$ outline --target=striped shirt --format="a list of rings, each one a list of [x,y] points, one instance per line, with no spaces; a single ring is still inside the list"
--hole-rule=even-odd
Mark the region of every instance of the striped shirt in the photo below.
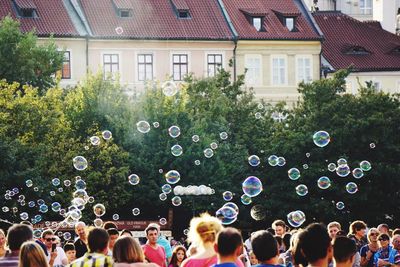
[[[19,251],[12,253],[7,253],[4,257],[0,259],[0,267],[18,267],[19,261]]]
[[[112,258],[103,254],[99,253],[86,253],[84,256],[76,260],[69,265],[67,266],[72,267],[112,267],[113,263]]]

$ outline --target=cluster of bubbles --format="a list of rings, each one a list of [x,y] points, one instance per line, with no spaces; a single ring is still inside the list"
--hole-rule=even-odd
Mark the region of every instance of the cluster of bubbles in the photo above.
[[[296,227],[300,227],[306,220],[306,217],[304,213],[300,210],[295,210],[297,211],[293,211],[289,213],[288,212],[287,219],[288,223],[293,227],[298,228]]]
[[[286,159],[284,157],[275,155],[270,155],[267,160],[269,165],[273,167],[279,166],[280,167],[284,166],[286,163]]]
[[[236,204],[232,202],[227,202],[229,203],[225,203],[221,208],[217,210],[215,216],[220,220],[223,225],[228,225],[234,223],[237,219],[237,217],[239,213],[239,209],[237,205]]]
[[[200,185],[198,186],[194,185],[190,185],[185,187],[179,185],[174,187],[173,192],[176,196],[185,195],[210,195],[215,194],[215,190],[208,186],[204,185]]]

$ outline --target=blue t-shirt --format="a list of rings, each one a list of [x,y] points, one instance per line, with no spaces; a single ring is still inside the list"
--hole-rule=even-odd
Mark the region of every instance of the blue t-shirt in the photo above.
[[[224,263],[212,265],[212,267],[237,267],[237,266],[234,262],[230,262],[228,263]]]
[[[367,245],[363,246],[360,250],[360,256],[362,257],[366,257],[368,251],[370,251],[369,247],[370,246]],[[369,267],[373,267],[374,265],[374,257],[376,252],[377,251],[373,252],[371,257],[368,262],[366,266]]]

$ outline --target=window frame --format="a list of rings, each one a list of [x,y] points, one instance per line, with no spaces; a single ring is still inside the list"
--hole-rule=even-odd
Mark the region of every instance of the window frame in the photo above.
[[[254,16],[256,17],[252,17],[252,25],[258,32],[262,31],[263,27],[263,19],[262,17]],[[259,18],[259,27],[257,27],[255,22],[256,18],[258,20]]]
[[[206,52],[205,64],[206,76],[209,77],[214,77],[218,72],[218,70],[224,68],[224,54],[220,52],[208,52],[207,54]],[[219,65],[216,61],[216,57],[219,56],[221,57],[221,61]],[[209,67],[212,66],[214,66],[213,73],[214,74],[210,75],[210,71]],[[210,62],[209,59],[210,55],[214,57],[214,62]]]
[[[120,60],[121,56],[119,52],[111,51],[109,52],[105,52],[101,53],[101,58],[103,73],[103,79],[106,79],[108,73],[112,73],[111,78],[113,80],[115,80],[115,75],[117,74],[121,74],[121,65]],[[110,63],[106,63],[105,60],[105,56],[111,56],[111,61]],[[112,56],[115,55],[116,55],[118,60],[117,63],[113,63],[112,60]],[[110,72],[106,72],[105,67],[107,65],[111,65],[111,70]],[[112,67],[113,65],[117,65],[117,71],[114,72]]]
[[[277,55],[271,55],[270,68],[271,66],[271,85],[276,86],[288,86],[288,60],[287,55],[281,55],[275,54]],[[274,59],[283,59],[284,61],[284,66],[283,70],[284,74],[283,79],[284,77],[284,81],[283,83],[279,82],[278,83],[274,83],[274,70],[276,69],[274,66]],[[278,70],[278,80],[282,80],[280,79],[281,77],[280,73]],[[278,68],[281,68],[279,65]]]
[[[360,13],[363,15],[372,15],[373,13],[373,0],[359,0],[359,5]],[[367,3],[370,4],[368,7]]]
[[[137,74],[136,81],[141,82],[146,81],[153,80],[155,75],[154,74],[154,53],[148,52],[140,52],[136,53],[136,58]],[[145,78],[143,79],[141,79],[140,74],[140,65],[144,65],[144,74]],[[147,73],[146,66],[150,66],[149,65],[151,66],[151,78],[149,78],[147,77]],[[144,56],[144,61],[142,64],[139,59],[140,56]],[[147,56],[151,56],[151,63],[147,62]]]
[[[295,28],[296,18],[294,17],[286,17],[284,18],[285,22],[285,27],[291,32],[295,31],[296,27]],[[292,23],[292,28],[290,29],[288,25],[288,20],[291,20],[293,24]]]
[[[311,82],[313,79],[313,56],[311,55],[296,55],[295,60],[296,61],[295,64],[296,70],[295,68],[296,74],[296,82],[297,84],[303,81],[307,83]],[[303,79],[299,76],[305,76],[306,73],[305,72],[304,64],[303,63],[302,73],[303,71],[302,75],[299,74],[301,74],[299,70],[300,65],[299,62],[300,59],[307,60],[309,60],[309,72],[310,80]]]
[[[261,86],[263,83],[263,67],[262,54],[245,54],[244,65],[245,69],[247,69],[246,75],[245,78],[245,82],[247,85],[254,86]],[[257,68],[251,68],[253,69],[255,70],[253,76],[257,76],[257,72],[259,77],[250,77],[246,76],[250,74],[252,69],[248,67],[248,60],[252,59],[258,59],[259,61],[259,70],[257,71]],[[253,78],[254,78],[252,83],[251,80],[249,80]]]
[[[72,79],[72,75],[71,60],[71,51],[69,50],[65,50],[67,51],[63,51],[63,59],[61,71],[61,79],[65,80],[70,79]],[[69,68],[69,76],[64,76],[64,69],[65,62],[69,62],[68,70]],[[68,53],[68,60],[66,61],[65,58],[65,54]]]
[[[189,53],[185,52],[181,52],[175,51],[171,53],[171,74],[173,81],[183,81],[185,76],[189,74],[190,73],[189,64],[190,60],[190,56]],[[175,66],[178,66],[179,68],[179,79],[175,79]],[[186,57],[186,63],[182,63],[181,61],[181,57],[184,56]],[[176,56],[179,56],[179,62],[175,63],[174,61],[174,57]],[[182,66],[185,66],[186,64],[186,72],[184,75],[182,72]]]

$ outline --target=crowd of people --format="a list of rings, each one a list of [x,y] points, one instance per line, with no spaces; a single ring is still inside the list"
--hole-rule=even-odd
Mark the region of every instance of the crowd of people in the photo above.
[[[172,245],[160,232],[160,225],[153,223],[149,224],[145,230],[147,240],[142,246],[129,230],[119,230],[114,222],[106,222],[102,228],[87,227],[83,221],[75,224],[76,239],[62,244],[51,228],[44,230],[40,238],[34,238],[32,225],[22,223],[12,225],[6,233],[0,229],[0,267],[59,267],[63,266],[78,267],[197,267],[248,267],[256,265],[260,267],[302,267],[400,267],[400,229],[392,230],[385,224],[370,228],[362,221],[353,221],[347,234],[338,222],[331,222],[326,226],[320,223],[313,223],[302,229],[290,230],[283,220],[275,220],[270,228],[253,232],[244,241],[240,231],[232,227],[224,227],[218,219],[207,214],[203,214],[191,220],[187,243],[182,244],[176,243]]]

